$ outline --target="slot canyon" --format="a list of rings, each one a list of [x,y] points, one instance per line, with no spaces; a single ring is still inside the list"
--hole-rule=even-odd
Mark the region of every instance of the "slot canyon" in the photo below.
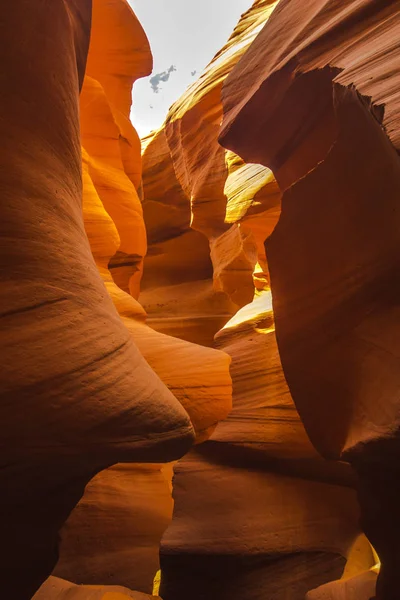
[[[3,4],[1,22],[0,278],[1,370],[1,599],[18,600],[400,600],[400,0],[251,0],[228,40],[170,108],[162,126],[140,137],[130,118],[134,85],[153,72],[152,42],[128,0],[10,0]]]

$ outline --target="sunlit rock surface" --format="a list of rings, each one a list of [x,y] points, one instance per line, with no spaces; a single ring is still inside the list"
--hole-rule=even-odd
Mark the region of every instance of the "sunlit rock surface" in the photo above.
[[[377,578],[377,574],[371,570],[346,580],[334,582],[325,585],[307,594],[306,600],[370,600],[374,598],[376,584]]]
[[[17,0],[2,7],[2,25],[1,166],[0,270],[1,286],[1,378],[2,462],[1,532],[4,551],[2,559],[2,594],[16,600],[28,600],[52,570],[57,560],[58,530],[83,493],[84,486],[99,471],[116,462],[170,461],[179,457],[192,445],[193,431],[188,416],[174,396],[149,367],[132,341],[101,281],[84,230],[81,207],[81,158],[79,133],[78,98],[83,79],[90,32],[91,2],[62,1],[30,3]]]
[[[220,142],[249,161],[258,162],[272,169],[283,193],[281,220],[266,245],[271,278],[278,344],[287,382],[311,440],[322,455],[349,460],[358,471],[362,523],[382,562],[376,598],[397,599],[399,586],[398,498],[400,374],[399,366],[400,232],[399,208],[400,168],[398,152],[400,144],[399,109],[400,14],[396,3],[320,1],[305,4],[295,0],[282,0],[260,35],[226,81],[223,91],[225,114]]]
[[[131,176],[132,166],[135,160],[140,164],[135,168],[140,170],[141,158],[138,146],[134,154],[130,145],[131,156],[128,164],[131,170],[127,172],[125,156],[127,151],[120,145],[123,132],[117,122],[125,123],[130,111],[130,103],[117,107],[113,99],[122,97],[126,82],[124,78],[113,81],[109,73],[122,72],[126,62],[133,71],[130,81],[146,72],[139,58],[148,61],[148,41],[143,37],[143,48],[133,45],[126,48],[117,66],[103,61],[98,68],[98,82],[92,78],[92,64],[98,65],[96,35],[108,39],[109,52],[115,61],[123,37],[118,28],[122,23],[131,32],[125,36],[131,45],[134,37],[138,38],[137,30],[144,36],[141,26],[125,0],[115,0],[114,7],[104,0],[94,0],[94,13],[111,10],[114,16],[120,6],[124,17],[115,18],[115,23],[105,15],[102,35],[96,31],[96,18],[94,22],[86,75],[81,96],[81,134],[84,161],[84,183],[83,204],[84,222],[93,254],[103,280],[124,323],[147,361],[179,399],[189,413],[196,432],[199,436],[204,436],[207,430],[228,414],[231,404],[231,382],[229,374],[229,358],[223,353],[161,335],[144,326],[146,314],[141,305],[116,284],[121,278],[121,272],[116,276],[113,261],[123,245],[122,239],[126,220],[120,213],[136,215],[136,229],[128,228],[132,254],[138,256],[146,233],[141,204],[137,192],[142,186],[140,176],[134,183]],[[136,288],[131,281],[134,274],[126,284],[133,296]],[[110,77],[115,86],[108,88],[100,84],[101,79],[108,83]],[[87,155],[87,171],[85,164]]]
[[[326,582],[340,578],[360,533],[358,507],[354,489],[355,479],[347,463],[326,462],[311,443],[293,401],[282,368],[276,337],[268,266],[264,243],[279,221],[281,206],[281,189],[268,165],[257,159],[244,159],[217,143],[223,111],[221,93],[225,79],[246,52],[269,18],[273,19],[276,2],[256,2],[242,18],[230,40],[185,94],[170,109],[164,127],[143,141],[144,190],[143,208],[151,251],[145,259],[144,291],[140,297],[151,314],[153,328],[169,327],[171,306],[188,306],[191,288],[195,294],[200,282],[213,284],[213,292],[230,301],[234,314],[215,334],[214,344],[232,357],[233,409],[228,418],[219,424],[209,439],[177,464],[174,481],[175,515],[163,538],[161,549],[162,580],[160,593],[165,600],[185,598],[252,599],[303,599],[306,593]],[[354,562],[353,576],[374,565],[370,545],[364,536],[359,561]],[[182,260],[190,262],[186,283],[177,259],[183,237],[187,243]],[[184,319],[174,333],[180,337],[194,334]],[[205,321],[210,309],[199,296],[198,311]],[[156,286],[157,265],[162,267],[163,286]],[[209,267],[208,256],[211,260],[212,275],[206,268],[196,270],[196,263]],[[188,244],[201,234],[201,244]]]
[[[394,251],[398,240],[397,200],[398,158],[395,151],[398,138],[396,108],[400,98],[397,83],[398,73],[393,66],[400,53],[396,40],[400,27],[400,16],[394,8],[372,7],[372,2],[351,2],[349,6],[333,1],[322,3],[317,19],[311,5],[301,12],[295,10],[299,2],[282,0],[270,21],[227,81],[223,92],[226,114],[221,141],[241,153],[245,160],[255,160],[272,167],[285,196],[279,225],[267,243],[269,264],[273,277],[274,307],[282,358],[289,383],[299,390],[296,400],[313,440],[323,453],[337,456],[355,445],[381,436],[385,429],[394,431],[396,403],[383,400],[385,411],[378,407],[372,380],[378,371],[365,362],[365,373],[357,373],[366,389],[353,391],[347,381],[354,372],[349,363],[356,361],[361,343],[347,337],[358,327],[352,337],[364,337],[385,307],[388,321],[394,317],[393,303],[398,294],[398,253]],[[399,381],[392,373],[396,365],[389,361],[385,375],[388,387],[380,392],[395,399]],[[346,367],[342,377],[326,386],[328,361],[332,369],[338,353]],[[381,365],[370,340],[363,340],[370,348],[370,360],[377,366]],[[336,40],[333,33],[339,22],[349,30]],[[301,391],[305,385],[297,375],[299,371],[312,387],[304,391],[303,409]],[[325,402],[317,404],[318,388],[324,389]],[[321,22],[332,37],[330,44],[322,34]],[[285,31],[293,26],[294,35],[288,40]],[[384,197],[377,212],[375,205],[379,194]],[[382,315],[379,335],[386,337]],[[318,96],[320,112],[312,111]],[[287,107],[294,102],[298,110],[289,112]],[[391,340],[381,340],[383,352]],[[306,230],[305,224],[310,214],[314,217]],[[319,214],[314,206],[322,196]],[[353,166],[346,176],[344,164]],[[378,57],[372,67],[369,63],[373,55]],[[349,45],[347,41],[352,35],[356,43]],[[339,339],[327,342],[335,333]],[[395,147],[390,145],[385,130]]]
[[[262,221],[272,229],[279,215],[280,194],[270,170],[256,165],[244,165],[238,156],[224,150],[218,143],[219,126],[223,112],[220,97],[224,79],[246,50],[271,13],[277,2],[257,1],[251,10],[245,14],[227,44],[216,56],[201,76],[171,108],[163,127],[143,141],[144,214],[149,240],[149,252],[146,258],[141,300],[149,314],[149,323],[155,328],[189,340],[211,345],[214,335],[235,312],[253,299],[255,263],[259,262],[259,288],[264,289],[266,285],[264,237],[257,232]]]
[[[94,0],[92,34],[86,74],[81,95],[81,134],[83,161],[83,213],[85,227],[96,264],[114,304],[137,347],[152,368],[189,413],[198,443],[208,438],[219,420],[226,417],[231,407],[231,381],[229,373],[229,356],[220,351],[202,347],[158,333],[144,324],[146,313],[134,297],[138,294],[143,258],[146,251],[146,234],[139,197],[141,186],[141,167],[140,146],[128,117],[130,110],[130,92],[133,81],[151,69],[151,54],[143,29],[125,0],[110,2]],[[96,476],[87,487],[84,497],[62,530],[60,558],[54,574],[79,584],[118,584],[148,593],[152,591],[154,576],[158,569],[158,551],[160,540],[171,518],[172,507],[171,488],[171,469],[164,470],[161,465],[118,465]]]
[[[400,13],[395,2],[311,0],[254,1],[221,51],[170,110],[164,126],[141,142],[129,120],[132,84],[152,70],[152,58],[147,37],[126,0],[61,0],[29,2],[15,0],[3,9],[1,125],[2,145],[0,241],[2,468],[1,472],[2,595],[13,600],[143,600],[158,592],[160,538],[163,600],[370,600],[376,592],[376,600],[398,600],[399,462],[398,438],[399,370],[398,351],[399,249],[399,55]]]
[[[224,292],[214,289],[212,280],[213,272],[208,239],[205,235],[191,228],[191,211],[190,198],[185,193],[175,175],[174,166],[169,149],[164,128],[143,140],[143,211],[148,241],[148,250],[141,287],[140,301],[148,313],[148,324],[158,331],[211,347],[215,334],[236,311],[237,307]]]

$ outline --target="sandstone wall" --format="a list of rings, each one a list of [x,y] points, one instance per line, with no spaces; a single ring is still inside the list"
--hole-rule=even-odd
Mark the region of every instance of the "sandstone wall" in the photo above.
[[[15,600],[113,600],[150,598],[161,555],[161,595],[164,600],[261,600],[370,600],[398,600],[399,404],[399,110],[400,12],[396,2],[320,0],[255,0],[226,43],[197,80],[171,108],[163,126],[141,142],[129,119],[132,84],[153,69],[149,42],[127,0],[15,1],[4,6],[0,62],[2,66],[0,202],[1,442],[3,460],[0,529],[5,550],[0,569],[4,595]]]
[[[400,15],[397,3],[351,2],[343,3],[335,1],[302,3],[295,0],[282,0],[263,31],[226,81],[223,93],[225,114],[220,142],[246,159],[271,167],[282,191],[282,216],[265,245],[270,269],[278,343],[287,382],[313,445],[325,456],[350,461],[358,473],[362,523],[383,562],[377,588],[377,598],[396,598],[398,594],[398,516],[399,390],[399,362],[398,358],[400,282],[399,241],[400,234],[399,207],[400,166],[399,159],[399,51]]]
[[[273,232],[280,218],[282,188],[267,164],[255,155],[239,157],[236,147],[225,150],[218,142],[223,111],[221,96],[229,85],[224,83],[230,72],[235,73],[251,54],[261,32],[266,30],[279,3],[258,1],[245,13],[226,46],[214,58],[196,83],[171,107],[163,127],[143,142],[144,214],[150,241],[150,254],[145,260],[144,301],[154,328],[170,327],[173,305],[187,307],[188,290],[209,286],[208,299],[212,293],[221,307],[229,299],[233,315],[217,333],[216,322],[208,321],[210,338],[214,333],[214,345],[232,356],[233,409],[228,418],[219,424],[209,440],[180,461],[175,470],[174,489],[175,506],[173,520],[163,539],[161,551],[162,578],[161,593],[165,600],[184,598],[189,593],[194,598],[280,599],[286,597],[301,600],[309,590],[343,575],[344,581],[374,566],[373,550],[359,528],[354,476],[346,463],[325,462],[309,439],[292,398],[282,366],[276,338],[269,269],[263,241]],[[182,237],[187,243],[185,255],[193,266],[210,257],[213,271],[190,269],[190,282],[186,288],[184,273],[167,269],[169,255],[175,266]],[[194,319],[210,315],[210,306],[200,294],[197,316],[183,320],[173,334],[183,337],[198,334],[190,327]],[[159,266],[166,265],[162,290],[153,282]],[[238,103],[247,89],[240,81],[233,84]],[[268,42],[263,42],[263,52],[269,54]],[[201,245],[193,242],[202,233]],[[161,302],[157,305],[152,298],[157,294]]]
[[[97,474],[61,534],[60,560],[56,569],[79,583],[131,583],[150,591],[158,563],[158,544],[171,512],[170,468],[160,466],[180,457],[195,440],[206,439],[219,419],[226,416],[231,405],[229,357],[218,351],[201,348],[154,333],[143,325],[145,313],[134,297],[137,293],[147,242],[139,197],[141,176],[140,142],[128,119],[132,82],[151,68],[151,56],[146,37],[126,1],[100,1],[90,2],[61,1],[29,3],[19,0],[4,7],[2,51],[2,157],[1,184],[3,195],[0,235],[2,248],[0,269],[2,336],[1,358],[3,485],[1,533],[6,552],[2,560],[2,583],[4,594],[16,600],[28,600],[54,568],[58,558],[58,532],[83,494],[86,484]],[[192,414],[193,424],[171,389]],[[166,386],[148,363],[166,376]],[[131,463],[150,463],[136,469]],[[119,466],[103,471],[117,462]]]
[[[85,78],[80,100],[81,132],[84,186],[83,191],[83,217],[92,252],[103,281],[123,322],[144,358],[190,414],[198,442],[208,438],[219,419],[225,418],[231,407],[231,382],[229,372],[229,357],[222,352],[194,345],[156,332],[145,325],[146,313],[136,300],[146,251],[146,233],[139,196],[141,192],[141,166],[140,143],[129,119],[132,85],[137,78],[149,73],[153,64],[148,41],[140,24],[125,0],[94,0],[92,32]],[[171,518],[172,511],[171,482],[172,470],[161,465],[116,465],[100,474],[87,486],[84,497],[63,528],[59,562],[54,574],[76,583],[93,584],[98,583],[122,585],[151,594],[155,575],[159,567],[158,552],[160,540]]]

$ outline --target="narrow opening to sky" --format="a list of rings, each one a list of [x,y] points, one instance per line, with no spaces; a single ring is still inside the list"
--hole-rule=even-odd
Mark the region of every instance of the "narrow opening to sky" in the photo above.
[[[134,86],[133,93],[132,121],[140,136],[142,137],[161,126],[171,105],[178,99],[189,85],[198,78],[205,67],[226,42],[233,31],[242,13],[249,9],[253,0],[128,0],[146,32],[152,50],[154,61],[154,68],[151,76],[137,81]]]

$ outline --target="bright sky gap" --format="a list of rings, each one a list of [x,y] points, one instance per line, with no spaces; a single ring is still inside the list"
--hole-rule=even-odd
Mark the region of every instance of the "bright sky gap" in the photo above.
[[[128,0],[145,30],[151,46],[154,60],[154,67],[152,75],[135,83],[133,91],[133,104],[131,116],[134,126],[142,137],[162,124],[170,106],[180,97],[185,90],[201,73],[205,67],[226,42],[242,14],[251,6],[253,0],[203,0],[199,3],[192,0]]]

